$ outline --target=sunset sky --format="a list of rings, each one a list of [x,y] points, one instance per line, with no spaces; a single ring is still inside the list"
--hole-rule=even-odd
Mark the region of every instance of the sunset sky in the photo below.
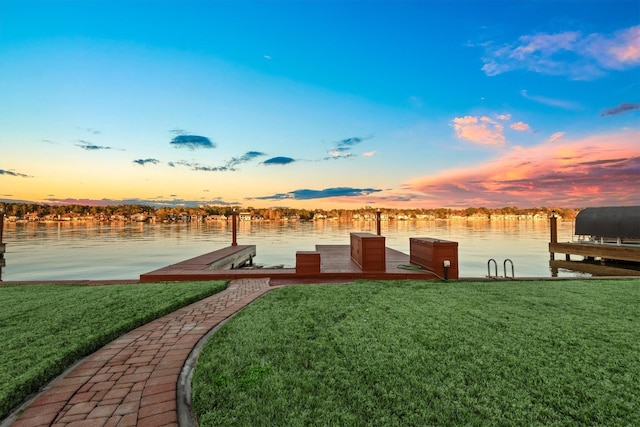
[[[201,204],[314,208],[404,207],[408,208],[538,206],[580,207],[640,204],[640,3],[636,0],[568,1],[192,1],[144,0],[114,1],[0,0],[0,201],[30,201],[42,203],[193,205]]]

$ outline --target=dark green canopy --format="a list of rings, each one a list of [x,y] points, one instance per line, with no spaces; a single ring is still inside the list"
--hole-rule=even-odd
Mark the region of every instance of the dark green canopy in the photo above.
[[[640,206],[626,206],[624,207],[608,207],[586,208],[579,212],[576,217],[575,230],[575,235],[585,235],[597,237],[612,238],[640,239]]]

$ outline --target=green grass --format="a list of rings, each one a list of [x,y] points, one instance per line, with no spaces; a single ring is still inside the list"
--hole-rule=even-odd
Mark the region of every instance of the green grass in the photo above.
[[[96,287],[70,285],[0,286],[0,394],[0,419],[6,416],[10,410],[77,360],[100,348],[121,335],[154,319],[226,288],[227,282],[198,282],[114,285]]]
[[[640,425],[640,280],[580,280],[485,283],[381,282],[361,282],[351,285],[298,286],[276,289],[242,311],[213,336],[204,349],[194,371],[192,401],[200,426],[255,425],[305,426],[310,425],[506,425],[621,425]]]

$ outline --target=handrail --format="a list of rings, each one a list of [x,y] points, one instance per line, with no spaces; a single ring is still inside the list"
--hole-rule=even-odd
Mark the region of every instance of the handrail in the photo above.
[[[503,264],[504,272],[504,276],[505,278],[509,278],[507,275],[507,263],[508,261],[511,265],[511,279],[514,279],[515,277],[514,270],[514,266],[513,262],[509,259],[505,259]]]
[[[496,259],[490,258],[487,263],[488,273],[488,278],[497,278],[498,276],[498,271],[497,262],[494,260]],[[492,261],[495,267],[495,276],[492,276],[491,274],[490,267]]]

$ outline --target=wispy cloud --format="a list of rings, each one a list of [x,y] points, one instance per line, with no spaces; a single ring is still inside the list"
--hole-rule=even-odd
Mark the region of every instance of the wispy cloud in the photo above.
[[[88,141],[80,140],[79,139],[79,143],[75,145],[85,150],[89,151],[110,150],[113,148],[109,146],[103,146],[94,144]]]
[[[240,164],[246,163],[258,157],[264,156],[264,153],[257,151],[250,151],[239,157],[234,157],[223,165],[217,166],[209,166],[203,165],[197,162],[182,160],[168,163],[169,167],[183,166],[187,167],[194,171],[216,172],[235,171]]]
[[[231,170],[235,170],[235,167],[239,165],[250,161],[258,157],[265,156],[265,153],[257,151],[250,151],[239,157],[233,157],[225,166]]]
[[[640,109],[640,104],[634,103],[621,103],[619,106],[607,109],[601,113],[601,116],[605,116],[621,114],[629,111],[636,110]]]
[[[147,165],[148,164],[158,164],[160,161],[158,159],[152,158],[148,158],[146,159],[139,159],[133,160],[133,163],[143,166]]]
[[[183,166],[195,171],[215,172],[219,172],[232,171],[228,167],[224,166],[210,166],[202,165],[196,162],[184,161],[186,160],[182,160],[174,162],[169,162],[168,165],[172,167]]]
[[[563,138],[564,134],[564,132],[556,132],[550,136],[546,142],[549,143],[553,143],[558,141]]]
[[[302,189],[296,190],[286,193],[281,193],[272,195],[249,198],[249,200],[283,200],[287,199],[300,200],[306,200],[326,198],[337,197],[349,197],[364,196],[382,191],[378,189],[368,188],[363,189],[359,188],[343,187],[337,187],[333,188],[328,188],[321,190]]]
[[[365,157],[372,157],[376,155],[378,153],[375,151],[371,151],[367,152],[364,152],[363,155]]]
[[[421,192],[423,200],[430,200],[437,206],[503,206],[515,204],[521,206],[550,205],[573,207],[600,205],[639,204],[638,189],[640,185],[640,147],[637,143],[640,138],[640,131],[591,136],[580,140],[565,141],[555,137],[532,148],[513,147],[502,156],[492,161],[465,169],[450,170],[409,183],[405,188]]]
[[[354,137],[346,138],[342,140],[336,142],[334,147],[328,151],[328,156],[323,159],[328,160],[350,158],[355,156],[353,152],[351,151],[353,146],[357,145],[368,139],[372,138],[374,136],[370,136],[366,137]]]
[[[277,157],[273,157],[264,161],[263,164],[266,165],[286,165],[295,162],[296,160],[289,157],[279,156]]]
[[[345,152],[335,149],[334,150],[330,150],[327,154],[329,155],[325,157],[324,156],[324,160],[331,160],[344,159],[354,157],[354,154],[350,152]]]
[[[0,169],[0,175],[12,176],[16,177],[27,178],[32,178],[32,176],[22,173],[9,170]]]
[[[200,148],[215,148],[216,144],[207,137],[198,135],[184,134],[179,134],[171,140],[170,144],[176,147],[183,148],[187,148],[193,150]]]
[[[504,126],[486,116],[477,117],[475,116],[465,116],[458,118],[454,118],[452,124],[458,138],[482,145],[502,147],[506,141],[503,133]]]
[[[491,43],[486,45],[486,54],[483,58],[484,65],[481,69],[489,76],[494,76],[507,72],[522,70],[550,75],[559,75],[578,80],[591,80],[605,75],[607,71],[628,69],[640,65],[640,26],[634,26],[606,35],[595,33],[587,35],[574,31],[551,34],[543,33],[522,36],[515,42],[498,45]]]
[[[92,128],[76,127],[76,129],[89,133],[94,135],[98,135],[101,134],[101,131],[96,129]]]
[[[580,108],[580,105],[574,102],[546,97],[534,95],[530,95],[527,90],[521,90],[521,94],[524,98],[543,104],[555,107],[571,110],[575,110]]]

